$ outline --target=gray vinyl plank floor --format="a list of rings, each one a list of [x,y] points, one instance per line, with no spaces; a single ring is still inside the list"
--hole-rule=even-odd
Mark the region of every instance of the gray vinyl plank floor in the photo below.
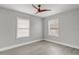
[[[19,47],[12,49],[10,49],[6,51],[0,52],[0,55],[79,55],[79,50],[74,48],[69,47],[62,45],[61,45],[54,43],[46,41],[40,41],[38,42],[37,42],[30,44]]]

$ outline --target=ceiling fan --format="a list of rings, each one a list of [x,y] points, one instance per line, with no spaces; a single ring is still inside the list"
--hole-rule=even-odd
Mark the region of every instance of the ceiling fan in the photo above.
[[[41,4],[37,5],[37,7],[34,5],[32,3],[33,9],[34,7],[37,11],[36,14],[47,11],[52,11],[49,9],[41,9],[41,5],[39,5]]]

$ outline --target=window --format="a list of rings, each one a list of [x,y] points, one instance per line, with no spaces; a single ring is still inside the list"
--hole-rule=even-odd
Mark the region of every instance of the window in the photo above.
[[[59,28],[58,24],[59,26],[59,20],[57,19],[51,19],[53,20],[49,20],[48,23],[48,35],[50,35],[58,37]]]
[[[29,19],[17,18],[17,38],[28,37],[29,37],[29,28],[30,24],[28,23],[30,23],[29,20]]]

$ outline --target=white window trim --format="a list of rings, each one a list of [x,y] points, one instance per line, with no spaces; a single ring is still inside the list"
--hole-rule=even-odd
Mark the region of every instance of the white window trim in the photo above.
[[[30,20],[26,18],[17,17],[17,28],[16,28],[17,30],[16,31],[17,33],[16,33],[16,38],[24,38],[24,37],[29,37],[30,36]],[[23,21],[24,20],[25,25],[21,23],[21,21]],[[25,21],[29,21],[25,23]],[[19,23],[21,23],[19,27]],[[25,26],[25,25],[28,25],[28,26]],[[28,23],[28,24],[26,24],[26,23]],[[24,27],[22,28],[22,26]],[[24,28],[25,30],[23,30]],[[20,20],[20,22],[19,21]],[[22,32],[22,31],[24,31]],[[19,22],[19,23],[18,23]],[[24,25],[24,26],[23,25]],[[23,33],[24,32],[24,33]],[[26,32],[26,33],[25,32]],[[22,35],[23,34],[23,35]],[[24,35],[25,34],[25,35]]]

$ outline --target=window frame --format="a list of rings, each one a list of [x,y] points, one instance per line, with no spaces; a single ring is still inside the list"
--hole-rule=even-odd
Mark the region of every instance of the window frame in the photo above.
[[[17,22],[16,27],[16,38],[20,38],[29,37],[30,35],[30,19],[21,17],[17,17],[17,21],[16,24]],[[20,28],[18,27],[19,23],[18,21],[20,20],[21,21],[25,20],[24,21],[28,21],[28,25],[29,26],[25,26],[29,28]],[[21,32],[18,31],[21,31],[22,34],[22,29],[24,31],[25,29],[28,34],[24,35],[23,35],[18,34]],[[20,24],[21,26],[23,25],[21,24]],[[26,23],[27,23],[27,22],[26,22]]]
[[[54,19],[49,19],[48,22],[48,35],[50,36],[54,36],[58,37],[59,36],[59,19],[57,18],[52,18]],[[53,21],[57,21],[58,23],[56,24],[50,23]],[[56,30],[57,35],[53,33],[55,33],[55,32]],[[49,26],[52,24],[54,26]],[[56,25],[56,26],[55,27],[55,25]]]

